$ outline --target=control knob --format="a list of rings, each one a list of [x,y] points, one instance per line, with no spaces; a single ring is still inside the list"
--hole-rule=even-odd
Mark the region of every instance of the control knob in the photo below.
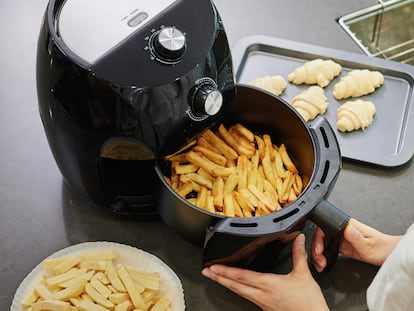
[[[156,33],[152,43],[154,52],[156,56],[163,60],[168,61],[176,61],[182,58],[184,54],[186,45],[186,39],[184,33],[175,27],[170,26],[168,27],[163,27],[160,31]]]
[[[222,106],[223,102],[223,97],[221,93],[215,86],[208,84],[201,84],[195,92],[193,99],[193,112],[198,115],[204,115],[206,114],[210,116],[216,115],[220,110]]]

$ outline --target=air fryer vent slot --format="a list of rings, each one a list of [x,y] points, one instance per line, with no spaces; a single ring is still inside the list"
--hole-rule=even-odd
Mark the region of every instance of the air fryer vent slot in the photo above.
[[[251,228],[258,227],[258,224],[256,223],[232,223],[234,222],[230,223],[231,228],[232,227],[241,228]]]
[[[325,129],[322,126],[320,129],[321,134],[323,138],[325,148],[329,149],[328,148],[330,147],[329,142]]]
[[[330,166],[330,161],[326,160],[328,161],[325,161],[325,164],[322,176],[320,180],[320,183],[323,184],[326,180],[329,170]]]
[[[300,211],[298,210],[300,209],[296,208],[295,209],[284,215],[273,219],[274,224],[275,223],[279,223],[278,222],[282,221],[291,217]]]

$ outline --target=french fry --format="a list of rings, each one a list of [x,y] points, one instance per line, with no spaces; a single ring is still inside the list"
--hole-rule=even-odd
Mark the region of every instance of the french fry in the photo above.
[[[237,171],[228,177],[228,178],[225,182],[223,191],[224,195],[225,195],[232,192],[237,186],[239,179],[237,172]]]
[[[191,180],[203,187],[205,187],[211,190],[213,186],[213,182],[211,180],[204,176],[200,175],[196,173],[190,173],[185,175],[191,179],[189,180]]]
[[[132,280],[125,266],[121,265],[119,269],[117,270],[119,277],[122,281],[125,286],[133,304],[135,308],[145,310],[146,305],[142,298],[140,294],[140,290],[137,286]]]
[[[196,199],[196,203],[195,205],[200,208],[205,209],[206,207],[206,202],[208,194],[208,192],[207,188],[203,187],[201,187],[201,188],[197,195]]]
[[[284,146],[283,142],[279,148],[279,151],[282,158],[282,160],[284,164],[289,171],[294,174],[299,174],[297,169],[295,165],[293,163],[287,152],[285,145]]]
[[[196,172],[199,168],[197,165],[191,164],[179,164],[174,167],[174,169],[177,175],[192,173]]]
[[[213,185],[212,194],[214,198],[214,207],[219,211],[223,211],[223,199],[224,195],[223,193],[224,185],[224,181],[221,177],[217,177],[213,183]]]
[[[213,162],[221,166],[225,166],[227,162],[227,158],[218,153],[210,149],[208,149],[202,146],[195,146],[193,149],[193,151],[197,152],[201,152],[204,156]]]
[[[198,145],[213,151],[219,154],[221,154],[219,150],[210,143],[202,136],[200,136],[197,141],[197,143]]]
[[[78,282],[75,283],[68,287],[53,294],[53,298],[57,300],[66,301],[67,301],[71,298],[74,298],[80,295],[85,289],[86,284],[87,284],[86,280],[79,279]]]
[[[224,214],[228,217],[235,217],[235,210],[234,205],[233,196],[232,192],[227,192],[229,193],[224,194],[224,200],[223,198],[224,204]]]
[[[215,168],[212,172],[214,176],[219,177],[228,177],[233,174],[236,170],[236,166],[231,166],[233,167],[225,167]]]
[[[241,124],[239,123],[236,124],[231,127],[231,128],[238,132],[238,133],[246,138],[249,142],[253,142],[254,140],[254,134],[248,129]]]
[[[243,188],[247,187],[247,179],[248,167],[247,169],[248,164],[248,160],[246,156],[244,155],[238,156],[237,165],[238,183],[238,187]]]
[[[193,190],[192,182],[190,181],[187,182],[181,186],[176,190],[177,194],[178,194],[182,197],[185,198],[188,194],[192,192]]]
[[[266,134],[263,135],[263,139],[265,146],[265,154],[268,154],[270,157],[270,161],[274,162],[272,161],[276,160],[274,158],[274,153],[272,152],[273,148],[273,144],[270,135]]]
[[[70,311],[70,304],[67,302],[65,302],[57,300],[42,300],[31,305],[31,307],[32,311],[40,311],[44,310],[55,311]]]
[[[208,159],[197,153],[193,151],[189,151],[186,155],[187,159],[189,162],[202,168],[209,172],[209,173],[213,175],[212,172],[215,168],[217,168],[221,167]]]
[[[237,152],[225,142],[210,130],[206,130],[202,135],[205,139],[223,154],[226,158],[231,159],[236,159],[238,156]]]
[[[197,140],[197,144],[186,150],[182,157],[177,154],[170,158],[180,162],[172,163],[172,167],[177,167],[174,173],[178,173],[178,185],[174,190],[186,196],[189,192],[194,192],[197,197],[187,198],[191,203],[218,215],[244,217],[258,216],[278,210],[297,199],[303,189],[303,180],[287,152],[284,142],[278,147],[273,143],[269,134],[257,135],[238,122],[227,129],[223,124],[219,124],[215,133],[208,128]],[[177,179],[171,172],[171,182],[173,185],[173,177]],[[198,167],[196,171],[187,171],[193,166],[192,170]],[[232,194],[232,203],[229,198],[228,194]]]
[[[259,155],[261,160],[265,155],[266,153],[266,148],[264,140],[259,136],[257,135],[255,135],[255,140],[257,144]]]
[[[229,146],[235,150],[236,150],[239,155],[245,155],[249,157],[251,157],[254,153],[254,149],[253,151],[246,148],[239,143],[227,130],[224,126],[225,125],[221,124],[218,129],[218,132],[221,137]]]
[[[249,185],[248,188],[248,189],[257,199],[263,203],[266,208],[270,211],[275,211],[277,208],[277,206],[273,205],[271,200],[261,192],[253,185]]]

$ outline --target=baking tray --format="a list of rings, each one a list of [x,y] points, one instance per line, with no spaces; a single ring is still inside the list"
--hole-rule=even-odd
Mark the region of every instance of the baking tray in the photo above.
[[[409,65],[370,56],[348,52],[266,36],[251,36],[242,39],[232,48],[233,61],[236,71],[236,82],[243,84],[247,84],[255,78],[268,75],[281,75],[287,80],[288,74],[305,62],[318,58],[331,59],[342,65],[343,69],[340,75],[324,88],[329,105],[325,116],[336,133],[343,158],[386,167],[396,167],[408,162],[414,154],[414,132],[413,107],[414,67]],[[332,96],[333,85],[352,69],[366,69],[382,71],[385,80],[384,84],[373,93],[360,98],[372,101],[376,107],[376,113],[373,123],[364,130],[344,133],[336,130],[337,114],[337,108],[347,100],[337,100]],[[306,89],[310,85],[295,85],[288,82],[288,86],[280,97],[289,102],[296,95]]]

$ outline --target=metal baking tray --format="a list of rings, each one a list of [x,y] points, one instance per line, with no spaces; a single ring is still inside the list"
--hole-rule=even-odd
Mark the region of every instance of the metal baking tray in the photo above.
[[[340,75],[324,88],[329,105],[325,116],[336,133],[343,158],[386,167],[396,167],[408,162],[414,154],[414,109],[413,105],[414,71],[413,66],[366,55],[353,53],[266,36],[250,36],[239,41],[232,50],[233,60],[236,71],[236,82],[243,84],[249,84],[254,78],[268,75],[281,75],[287,80],[287,75],[303,63],[317,58],[331,59],[342,65],[343,69]],[[337,100],[332,96],[333,84],[353,69],[364,69],[377,70],[383,73],[385,79],[384,84],[373,93],[360,98],[372,101],[376,107],[376,113],[373,123],[364,130],[344,133],[336,130],[337,114],[337,108],[347,100]],[[308,87],[308,85],[295,85],[288,82],[288,86],[280,97],[289,102],[296,95]]]

